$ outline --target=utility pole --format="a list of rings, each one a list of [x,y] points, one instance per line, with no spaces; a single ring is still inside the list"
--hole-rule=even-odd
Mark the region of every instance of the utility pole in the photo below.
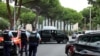
[[[86,30],[86,19],[87,18],[83,17],[84,21],[84,30]]]
[[[90,18],[89,22],[90,20],[90,28],[88,29],[92,30],[91,25],[92,27],[91,16],[91,7],[89,8],[90,10],[90,14],[89,12]]]
[[[14,24],[13,28],[15,31],[16,23],[16,4],[14,4]]]

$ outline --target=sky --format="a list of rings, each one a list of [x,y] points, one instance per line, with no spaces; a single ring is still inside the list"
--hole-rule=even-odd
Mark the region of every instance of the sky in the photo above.
[[[71,8],[79,12],[80,11],[89,6],[88,3],[88,1],[86,0],[59,0],[62,6],[66,7],[67,8]]]

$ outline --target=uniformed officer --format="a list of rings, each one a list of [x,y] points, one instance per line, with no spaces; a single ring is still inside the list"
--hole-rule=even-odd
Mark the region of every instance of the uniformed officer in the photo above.
[[[4,56],[10,56],[10,52],[11,50],[10,51],[11,45],[11,37],[13,37],[12,33],[10,32],[8,31],[10,30],[6,30],[3,32],[4,42]]]
[[[30,56],[36,56],[38,44],[39,44],[39,41],[41,41],[41,37],[40,37],[39,33],[36,32],[38,31],[34,31],[30,33],[29,42],[29,56]],[[32,54],[33,54],[34,55],[32,55]]]
[[[23,52],[25,49],[25,55],[27,56],[28,55],[27,48],[27,31],[26,31],[22,29],[17,33],[20,35],[21,41],[21,45],[20,56],[23,56]]]

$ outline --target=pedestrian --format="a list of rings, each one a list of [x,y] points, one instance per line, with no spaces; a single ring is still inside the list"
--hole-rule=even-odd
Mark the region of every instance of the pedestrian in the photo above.
[[[11,45],[12,43],[11,39],[13,36],[13,34],[8,30],[4,30],[3,34],[4,42],[4,56],[11,56],[10,54],[11,52],[10,53],[11,49]]]
[[[20,52],[20,56],[23,56],[23,52],[25,51],[25,55],[27,56],[28,55],[27,48],[27,31],[23,29],[22,28],[19,32],[18,30],[18,34],[21,40],[21,47]]]
[[[31,32],[30,31],[29,42],[29,56],[35,56],[36,56],[37,50],[38,45],[41,40],[40,34],[35,30]],[[34,55],[32,55],[32,54],[33,54]]]

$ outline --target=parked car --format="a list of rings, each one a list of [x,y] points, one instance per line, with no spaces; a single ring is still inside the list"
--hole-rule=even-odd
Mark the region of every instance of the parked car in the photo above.
[[[57,43],[61,43],[61,42],[65,43],[69,40],[67,34],[65,32],[58,30],[40,30],[39,33],[42,39],[42,42],[51,42],[53,40],[57,42]]]
[[[96,32],[100,32],[100,30],[86,30],[85,29],[84,34]]]
[[[84,34],[96,32],[100,32],[100,30],[84,30],[86,31],[81,31],[73,32],[72,37],[72,39],[77,39],[78,37],[79,36]]]
[[[67,35],[64,31],[58,30],[56,27],[52,26],[44,26],[42,30],[38,31],[42,39],[41,43],[42,42],[47,42],[56,41],[58,43],[62,43],[60,42],[66,43],[69,39]]]
[[[73,32],[72,36],[72,40],[73,39],[79,38],[77,37],[84,34],[84,32],[83,31],[79,31],[77,32]]]
[[[12,37],[12,41],[11,50],[11,54],[14,55],[18,55],[21,42],[21,40],[17,38],[16,39],[17,33],[17,31],[11,31],[14,37]],[[3,45],[4,38],[3,40],[2,31],[0,34],[0,54],[4,55],[3,54],[3,48],[4,50]]]
[[[75,41],[71,41],[66,44],[65,48],[65,52],[67,55],[68,56],[100,56],[100,33],[92,32],[94,33],[90,33],[79,36],[77,40]]]

